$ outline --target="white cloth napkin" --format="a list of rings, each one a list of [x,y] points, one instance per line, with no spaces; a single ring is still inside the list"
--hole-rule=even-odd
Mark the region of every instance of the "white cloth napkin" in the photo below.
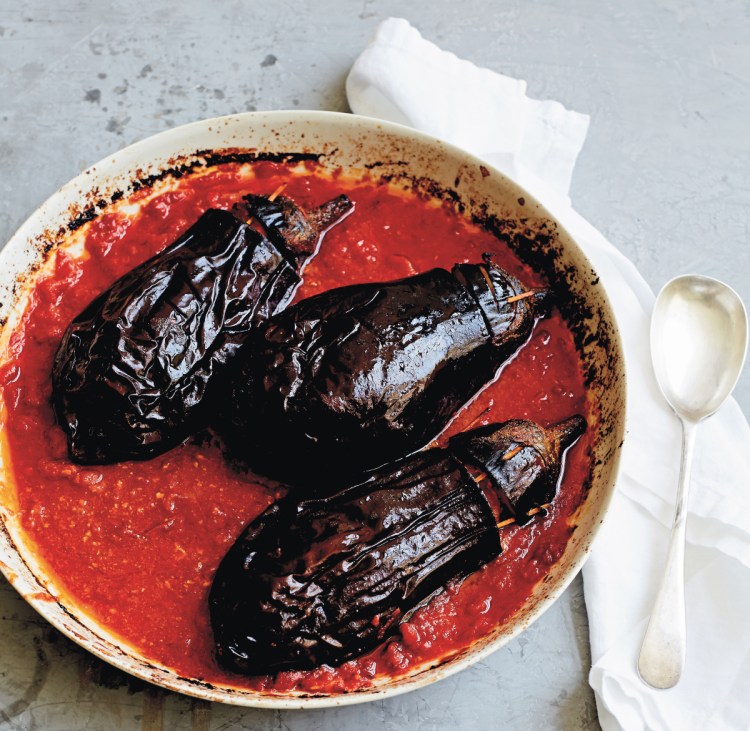
[[[693,469],[686,560],[688,651],[685,673],[677,688],[659,691],[646,687],[636,675],[636,660],[648,616],[663,569],[676,492],[681,434],[678,422],[659,393],[651,368],[648,332],[654,295],[632,263],[569,206],[568,191],[575,162],[586,135],[589,119],[552,101],[534,101],[525,95],[525,83],[481,68],[439,49],[403,19],[388,19],[380,25],[373,39],[355,63],[347,80],[347,97],[353,112],[406,124],[462,147],[493,164],[529,190],[560,220],[593,262],[614,306],[624,346],[628,379],[628,434],[623,451],[621,472],[612,506],[583,572],[593,664],[590,676],[603,729],[746,729],[750,727],[750,633],[744,628],[750,613],[750,489],[744,484],[750,472],[750,429],[736,402],[730,401],[699,429]]]

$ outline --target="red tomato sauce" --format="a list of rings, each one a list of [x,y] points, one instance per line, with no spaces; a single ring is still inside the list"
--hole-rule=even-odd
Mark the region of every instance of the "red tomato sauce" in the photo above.
[[[341,285],[399,278],[437,266],[449,268],[456,262],[478,262],[486,251],[529,286],[544,284],[538,275],[523,264],[489,232],[466,221],[450,207],[375,180],[355,182],[342,176],[322,176],[311,163],[301,175],[280,163],[258,162],[249,167],[226,163],[203,175],[183,178],[174,189],[151,198],[147,189],[130,198],[143,204],[137,215],[106,211],[85,227],[85,256],[75,258],[58,251],[53,272],[37,280],[21,322],[13,334],[1,381],[7,414],[6,432],[22,523],[52,575],[72,601],[150,660],[189,678],[267,691],[343,692],[368,687],[376,678],[396,676],[456,654],[510,619],[562,553],[573,530],[571,518],[584,496],[596,415],[587,397],[581,366],[571,333],[558,312],[539,322],[529,342],[478,397],[460,413],[440,439],[474,425],[525,417],[547,425],[581,412],[590,422],[588,433],[568,452],[563,480],[550,512],[522,527],[502,528],[503,555],[461,583],[449,585],[381,647],[339,667],[245,679],[222,671],[214,660],[207,597],[215,569],[238,535],[277,495],[250,475],[233,472],[216,446],[187,444],[149,461],[82,468],[67,459],[65,435],[55,422],[51,405],[51,370],[55,350],[68,323],[99,293],[125,272],[171,243],[209,207],[228,208],[246,192],[267,194],[287,182],[286,194],[305,206],[317,205],[345,191],[355,201],[355,212],[328,233],[317,257],[307,266],[297,299]]]

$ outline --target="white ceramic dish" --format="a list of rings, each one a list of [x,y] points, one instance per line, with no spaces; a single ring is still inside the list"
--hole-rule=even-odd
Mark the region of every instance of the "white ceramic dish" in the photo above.
[[[337,695],[312,697],[293,693],[271,695],[228,687],[218,687],[183,677],[140,656],[75,606],[68,605],[40,563],[16,516],[14,489],[5,448],[0,456],[0,568],[13,585],[49,622],[91,652],[123,670],[170,689],[209,700],[249,706],[284,708],[319,707],[373,700],[412,690],[464,669],[501,647],[539,617],[560,595],[580,568],[607,508],[614,486],[624,432],[625,384],[621,348],[613,313],[592,266],[573,240],[529,193],[467,153],[407,128],[351,115],[320,112],[276,112],[247,114],[202,121],[163,133],[127,148],[93,166],[60,189],[25,222],[0,254],[0,347],[6,347],[35,272],[51,247],[56,246],[70,221],[97,214],[96,201],[108,202],[116,191],[130,192],[134,183],[186,164],[205,165],[208,157],[231,150],[258,153],[316,153],[324,166],[357,170],[376,169],[379,174],[410,177],[425,186],[451,191],[469,211],[517,222],[527,231],[545,233],[526,253],[543,266],[554,287],[573,293],[571,307],[590,380],[590,395],[600,403],[602,418],[592,461],[591,488],[577,515],[577,528],[560,559],[511,623],[494,631],[457,656],[436,667],[417,669],[405,677],[381,683],[372,689]]]

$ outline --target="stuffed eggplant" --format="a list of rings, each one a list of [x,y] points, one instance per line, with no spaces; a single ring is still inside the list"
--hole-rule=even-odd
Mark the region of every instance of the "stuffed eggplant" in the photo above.
[[[266,674],[288,669],[308,669],[324,663],[334,666],[375,648],[448,581],[461,579],[501,554],[498,520],[508,515],[527,520],[519,511],[548,503],[556,492],[564,452],[585,430],[585,419],[576,416],[547,429],[525,420],[484,427],[451,438],[446,449],[435,448],[413,454],[375,472],[368,480],[323,499],[299,501],[292,495],[272,505],[248,527],[227,554],[216,573],[209,599],[217,658],[224,668],[246,675]],[[487,487],[498,495],[502,509],[496,512],[488,498]]]
[[[209,409],[204,398],[209,384],[256,325],[287,305],[300,281],[299,271],[316,249],[323,233],[352,209],[352,204],[344,195],[307,214],[287,198],[269,199],[250,195],[234,209],[243,219],[226,210],[209,209],[184,235],[160,253],[123,276],[97,298],[68,326],[56,353],[53,369],[53,404],[58,422],[67,433],[70,458],[81,464],[109,463],[129,459],[146,459],[166,451],[205,426]]]
[[[545,290],[526,290],[521,283],[488,260],[483,264],[460,264],[451,272],[438,268],[394,282],[358,285],[335,289],[299,302],[265,323],[248,339],[233,361],[229,386],[221,408],[222,418],[215,424],[231,454],[260,473],[295,484],[303,481],[312,491],[332,474],[352,477],[422,447],[445,427],[456,411],[497,375],[498,368],[528,339],[546,296]]]

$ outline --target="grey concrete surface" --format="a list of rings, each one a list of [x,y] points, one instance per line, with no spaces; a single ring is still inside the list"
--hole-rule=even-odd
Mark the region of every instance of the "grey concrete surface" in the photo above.
[[[0,242],[5,242],[22,221],[60,185],[101,157],[150,134],[197,119],[239,111],[291,108],[347,110],[343,84],[348,69],[381,19],[393,15],[406,17],[430,39],[475,63],[527,80],[531,96],[555,99],[592,116],[590,132],[571,189],[574,205],[633,260],[654,289],[681,272],[695,271],[725,279],[750,302],[750,256],[747,244],[750,218],[750,5],[744,0],[634,0],[627,4],[612,0],[470,0],[403,3],[393,0],[197,1],[0,0]],[[103,665],[51,629],[2,581],[0,585],[0,729],[154,728],[179,729],[462,729],[597,729],[595,704],[586,680],[590,663],[582,588],[578,578],[558,603],[527,632],[481,664],[422,691],[364,706],[316,712],[267,712],[212,706],[149,688]],[[750,405],[750,372],[744,373],[736,394],[746,413]]]

